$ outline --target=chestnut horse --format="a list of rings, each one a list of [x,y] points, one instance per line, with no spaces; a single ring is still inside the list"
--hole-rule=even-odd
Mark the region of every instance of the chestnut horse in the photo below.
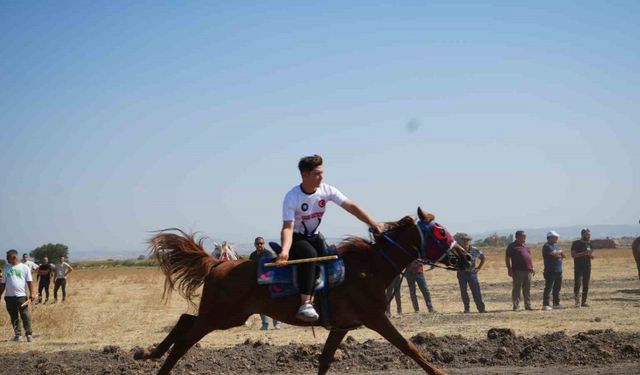
[[[375,235],[375,244],[358,237],[350,237],[338,245],[338,252],[346,264],[345,282],[329,291],[329,334],[320,357],[318,375],[326,374],[338,346],[349,330],[363,325],[377,332],[420,365],[428,374],[445,374],[425,359],[414,344],[404,338],[385,315],[385,289],[408,264],[417,259],[427,263],[440,262],[450,269],[464,269],[470,266],[470,257],[445,228],[434,222],[435,217],[418,209],[418,222],[407,216],[396,222],[387,223],[387,231]],[[155,347],[136,350],[134,359],[160,358],[171,348],[170,353],[157,374],[169,374],[176,363],[192,346],[213,330],[222,330],[243,325],[251,315],[261,313],[288,324],[300,326],[320,325],[320,322],[304,322],[295,318],[299,305],[299,295],[271,299],[267,286],[257,285],[257,262],[242,260],[220,262],[206,253],[202,247],[202,240],[195,242],[194,236],[175,229],[179,234],[163,231],[150,239],[150,252],[156,256],[165,275],[164,295],[165,299],[174,288],[193,305],[199,286],[204,285],[197,315],[183,314],[167,337]]]

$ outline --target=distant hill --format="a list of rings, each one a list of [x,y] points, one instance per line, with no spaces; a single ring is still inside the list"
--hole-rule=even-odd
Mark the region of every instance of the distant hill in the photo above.
[[[630,225],[625,224],[623,225],[582,225],[559,227],[537,228],[527,228],[507,229],[470,234],[474,240],[478,240],[483,239],[494,233],[503,236],[515,233],[516,230],[521,229],[525,231],[527,235],[527,242],[533,243],[546,241],[546,235],[549,230],[556,230],[563,240],[572,239],[576,239],[580,237],[581,228],[589,228],[591,231],[592,238],[607,238],[605,237],[618,238],[628,236],[635,237],[640,235],[640,225],[636,224]]]

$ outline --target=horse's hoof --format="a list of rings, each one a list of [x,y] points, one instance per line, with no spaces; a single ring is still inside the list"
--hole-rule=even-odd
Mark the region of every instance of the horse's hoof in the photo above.
[[[133,356],[134,360],[140,360],[145,359],[145,349],[144,349],[140,347],[136,347]]]

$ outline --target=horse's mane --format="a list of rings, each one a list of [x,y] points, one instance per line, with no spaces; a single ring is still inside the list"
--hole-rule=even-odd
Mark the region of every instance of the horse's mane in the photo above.
[[[356,236],[349,236],[339,243],[337,246],[339,253],[344,255],[345,253],[354,252],[369,252],[373,251],[373,243],[366,239]],[[384,223],[387,228],[387,233],[406,228],[415,224],[415,220],[410,216],[406,216],[399,220],[394,222],[386,222]],[[377,240],[381,237],[377,234],[373,236]]]

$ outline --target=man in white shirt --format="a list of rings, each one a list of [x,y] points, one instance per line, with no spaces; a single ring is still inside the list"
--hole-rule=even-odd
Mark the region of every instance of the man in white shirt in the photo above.
[[[69,264],[65,262],[65,256],[60,256],[60,260],[58,264],[55,265],[54,271],[55,275],[54,294],[54,303],[57,303],[57,293],[60,287],[62,289],[62,302],[64,302],[66,298],[66,287],[67,275],[71,273],[74,269]]]
[[[39,267],[37,264],[30,260],[30,258],[28,254],[26,253],[24,253],[22,258],[22,263],[28,266],[31,272],[37,271]]]
[[[20,318],[22,321],[28,343],[33,340],[30,318],[27,304],[35,298],[35,294],[32,282],[31,270],[27,266],[19,261],[17,250],[10,249],[6,254],[6,258],[8,263],[4,270],[2,278],[0,282],[0,298],[5,290],[5,301],[7,310],[10,316],[15,335],[13,341],[19,342],[21,338]]]
[[[302,179],[302,183],[293,187],[285,196],[283,204],[283,224],[281,232],[281,238],[282,250],[277,259],[279,263],[292,259],[303,259],[316,257],[324,250],[325,242],[318,229],[326,209],[326,204],[331,201],[340,206],[364,223],[381,233],[384,229],[384,224],[377,222],[355,203],[350,200],[337,189],[332,186],[323,183],[323,160],[318,154],[301,158],[298,164]],[[296,316],[300,320],[308,322],[314,322],[320,317],[310,302],[310,297],[313,292],[315,279],[315,263],[303,263],[298,266],[298,275],[297,280],[301,298],[301,305]]]

